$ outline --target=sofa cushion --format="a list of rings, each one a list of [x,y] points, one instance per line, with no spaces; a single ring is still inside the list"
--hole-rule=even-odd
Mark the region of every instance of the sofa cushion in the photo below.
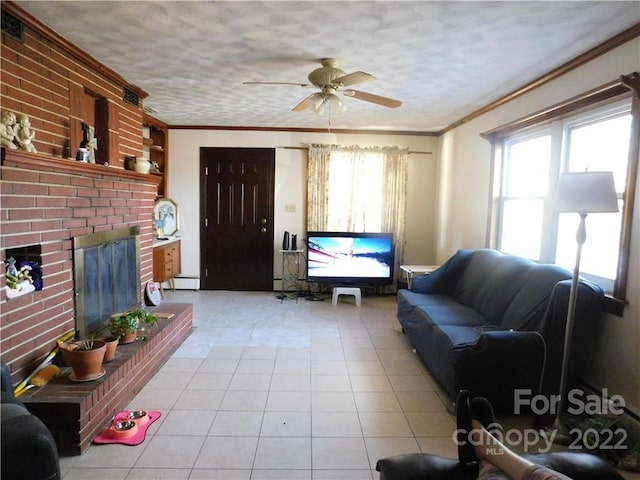
[[[524,258],[503,254],[497,251],[488,249],[480,249],[473,254],[468,266],[460,278],[453,293],[455,299],[481,313],[490,324],[500,325],[505,312],[513,299],[526,281],[525,275],[531,267],[535,266],[534,262]]]
[[[571,273],[566,269],[553,265],[535,265],[537,267],[528,269],[523,275],[524,283],[519,288],[505,312],[500,326],[506,329],[523,330],[539,330],[543,327],[539,323],[544,317],[545,310],[548,306],[551,296],[557,283],[572,277]]]
[[[438,304],[423,306],[419,306],[415,308],[413,315],[419,315],[421,319],[428,326],[436,325],[437,326],[446,326],[450,325],[455,326],[473,327],[487,325],[486,319],[476,311],[471,308],[449,300],[438,305]]]
[[[405,311],[409,312],[415,308],[419,307],[437,305],[448,303],[452,305],[459,303],[447,295],[432,295],[420,293],[404,289],[400,289],[397,294],[398,308]]]

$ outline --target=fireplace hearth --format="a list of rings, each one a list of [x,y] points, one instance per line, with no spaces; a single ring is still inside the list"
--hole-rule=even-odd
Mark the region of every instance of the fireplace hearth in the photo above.
[[[158,321],[158,328],[154,327],[149,331],[146,342],[139,340],[127,345],[119,345],[113,360],[102,364],[106,374],[98,380],[86,382],[75,382],[70,378],[71,368],[62,366],[62,374],[43,387],[29,390],[20,398],[26,405],[30,411],[41,419],[52,433],[61,456],[80,455],[88,449],[96,436],[103,432],[110,426],[112,417],[118,412],[127,409],[128,405],[171,355],[192,332],[192,305],[180,303],[164,303],[154,309],[154,313],[161,317]],[[150,410],[158,408],[152,405],[135,405],[136,409]]]

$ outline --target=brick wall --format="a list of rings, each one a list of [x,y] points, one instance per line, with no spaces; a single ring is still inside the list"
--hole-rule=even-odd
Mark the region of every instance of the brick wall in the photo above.
[[[82,164],[71,160],[53,159],[42,156],[3,150],[3,160],[0,169],[0,204],[1,232],[0,257],[5,260],[5,249],[34,245],[41,245],[44,289],[8,300],[3,287],[0,293],[0,358],[11,367],[15,382],[25,377],[38,359],[48,353],[55,345],[55,339],[74,326],[74,307],[72,239],[76,236],[124,227],[139,226],[141,242],[141,286],[152,278],[152,218],[158,178],[111,167]],[[0,283],[4,287],[4,268]]]
[[[142,100],[147,94],[134,85],[127,83],[124,79],[66,40],[11,2],[2,2],[2,13],[12,15],[25,26],[22,42],[3,31],[1,37],[0,101],[2,109],[29,116],[32,128],[37,133],[33,143],[38,152],[66,158],[74,158],[82,136],[81,121],[96,127],[96,135],[99,139],[98,153],[113,166],[124,168],[124,158],[128,156],[140,156],[142,152],[142,103],[134,105],[123,100],[124,88],[135,92]]]
[[[0,357],[10,367],[14,381],[22,380],[33,367],[33,363],[55,347],[55,339],[74,325],[74,307],[72,261],[72,237],[127,226],[139,225],[141,233],[141,285],[152,278],[152,212],[159,179],[124,170],[124,157],[142,155],[142,102],[136,106],[122,100],[125,88],[144,98],[146,93],[133,85],[11,2],[2,2],[2,14],[12,16],[24,26],[22,42],[3,31],[1,35],[0,76],[0,103],[2,109],[28,115],[36,135],[33,143],[39,154],[28,154],[14,150],[3,151],[0,187],[0,258],[4,261],[6,248],[40,245],[43,265],[44,289],[8,301],[4,289],[4,267],[0,275]],[[81,121],[95,126],[101,163],[108,162],[109,166],[78,164],[73,159],[82,137]]]

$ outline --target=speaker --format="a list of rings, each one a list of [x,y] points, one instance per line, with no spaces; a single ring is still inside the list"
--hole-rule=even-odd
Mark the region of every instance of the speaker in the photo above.
[[[288,231],[285,231],[283,237],[282,249],[285,250],[289,250],[290,239],[290,235]]]
[[[295,234],[294,233],[291,237],[291,250],[297,250],[297,235]]]

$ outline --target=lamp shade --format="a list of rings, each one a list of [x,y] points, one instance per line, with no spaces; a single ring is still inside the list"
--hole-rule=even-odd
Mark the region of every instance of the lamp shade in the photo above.
[[[618,201],[612,172],[590,172],[569,172],[561,174],[555,198],[555,210],[559,212],[595,213],[618,212]]]

